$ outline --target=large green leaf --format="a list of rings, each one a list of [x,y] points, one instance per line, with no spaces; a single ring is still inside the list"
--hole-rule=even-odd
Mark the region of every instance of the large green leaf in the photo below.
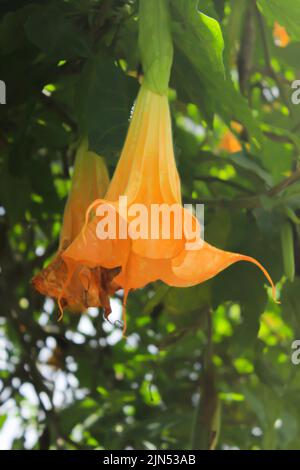
[[[41,50],[52,58],[57,60],[62,59],[66,59],[74,57],[88,57],[90,54],[90,48],[86,37],[78,31],[74,24],[64,15],[63,11],[56,6],[51,4],[47,6],[37,6],[31,11],[25,24],[25,29],[29,40]]]
[[[269,22],[273,25],[275,21],[286,28],[288,33],[293,37],[298,40],[300,40],[300,24],[299,20],[300,10],[300,3],[296,0],[257,0],[258,5],[263,13],[266,17]]]
[[[234,119],[239,121],[245,125],[256,147],[260,147],[263,141],[263,136],[251,113],[248,104],[235,87],[230,77],[230,73],[225,74],[225,69],[223,59],[224,42],[221,29],[217,20],[206,15],[198,9],[198,0],[181,1],[171,0],[173,19],[173,35],[176,47],[174,64],[175,80],[175,85],[183,95],[187,96],[189,100],[196,103],[210,123],[214,113],[219,113],[228,125]]]
[[[76,106],[78,119],[81,124],[82,131],[88,132],[90,148],[100,154],[105,155],[109,152],[119,151],[122,147],[128,126],[130,114],[138,88],[137,83],[134,79],[128,77],[110,60],[101,54],[97,54],[89,59],[84,68],[78,84],[76,96]]]
[[[212,74],[219,74],[224,76],[223,53],[224,43],[220,25],[215,19],[208,16],[198,10],[198,0],[171,0],[171,10],[173,13],[174,23],[174,39],[180,49],[188,56],[190,60],[202,73],[206,80],[209,81],[215,80]]]

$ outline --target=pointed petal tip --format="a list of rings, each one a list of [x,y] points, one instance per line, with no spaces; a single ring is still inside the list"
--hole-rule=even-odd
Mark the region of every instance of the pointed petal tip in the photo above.
[[[254,258],[249,256],[243,255],[238,255],[240,261],[246,261],[254,264],[259,267],[259,268],[263,273],[270,284],[272,289],[272,296],[273,300],[276,304],[280,304],[281,302],[275,297],[277,297],[276,292],[276,287],[270,275],[267,270],[263,267],[261,263]]]

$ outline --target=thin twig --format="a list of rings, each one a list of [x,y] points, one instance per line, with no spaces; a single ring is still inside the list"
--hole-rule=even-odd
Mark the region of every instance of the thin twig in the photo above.
[[[217,177],[209,176],[197,176],[193,179],[209,183],[218,183],[226,185],[238,190],[246,192],[250,194],[254,192],[250,189],[245,187],[239,183],[231,180],[225,180]]]
[[[295,183],[300,180],[300,167],[293,174],[287,178],[267,191],[258,195],[251,196],[238,198],[231,200],[227,199],[209,198],[193,199],[195,198],[184,198],[184,202],[192,204],[194,203],[205,204],[212,206],[221,207],[225,207],[233,209],[255,209],[261,207],[261,199],[263,196],[272,198],[280,193],[287,188]]]

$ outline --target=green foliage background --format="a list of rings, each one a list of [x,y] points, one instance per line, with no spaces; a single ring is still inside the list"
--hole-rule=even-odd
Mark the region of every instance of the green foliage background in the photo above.
[[[70,184],[70,170],[80,135],[88,133],[91,148],[105,157],[111,175],[120,154],[138,84],[127,72],[140,71],[137,43],[137,2],[133,0],[100,0],[38,1],[1,0],[0,5],[0,78],[7,84],[7,104],[0,107],[0,248],[1,260],[0,283],[0,377],[1,391],[0,436],[8,432],[11,419],[19,424],[12,443],[13,448],[56,449],[213,449],[300,449],[300,367],[291,364],[291,343],[300,336],[300,254],[299,250],[300,194],[300,107],[291,103],[291,82],[299,76],[300,36],[300,4],[293,0],[170,0],[175,53],[170,94],[175,149],[185,202],[205,202],[205,239],[220,248],[245,253],[260,259],[277,283],[282,305],[275,305],[262,275],[254,266],[239,263],[205,284],[186,289],[175,289],[158,283],[131,294],[128,303],[128,340],[121,340],[120,328],[104,323],[101,312],[92,311],[83,316],[67,314],[58,324],[56,304],[34,292],[29,281],[56,250],[64,205]],[[244,126],[240,134],[233,128],[242,150],[233,154],[220,149],[220,141],[233,120]],[[293,41],[285,48],[276,46],[272,33],[275,20],[287,29]],[[293,251],[297,275],[293,281],[285,276],[282,253]],[[294,246],[281,239],[281,226],[287,222],[292,225]],[[113,301],[115,311],[119,310],[121,296]]]

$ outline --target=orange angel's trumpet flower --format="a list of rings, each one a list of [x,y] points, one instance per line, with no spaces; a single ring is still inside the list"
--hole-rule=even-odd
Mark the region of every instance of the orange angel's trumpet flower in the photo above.
[[[41,293],[57,299],[62,313],[63,308],[67,306],[76,311],[81,311],[90,306],[103,306],[109,312],[108,294],[114,293],[117,287],[113,282],[111,274],[99,268],[95,269],[76,263],[72,266],[71,274],[62,257],[64,251],[80,232],[84,224],[86,211],[93,200],[104,195],[109,183],[109,176],[103,159],[88,149],[87,141],[84,140],[77,151],[75,162],[71,188],[64,211],[63,222],[58,251],[49,265],[34,277],[32,281],[35,288]]]
[[[104,195],[109,185],[109,175],[103,158],[93,152],[88,150],[88,143],[85,138],[79,147],[75,157],[74,167],[70,192],[66,204],[63,217],[63,222],[60,240],[59,249],[63,249],[72,242],[80,232],[84,224],[86,211],[93,200]]]
[[[273,294],[275,298],[275,288],[269,275],[259,262],[250,257],[220,250],[200,240],[200,224],[181,204],[181,189],[174,156],[169,105],[167,96],[154,93],[143,84],[139,93],[123,150],[114,175],[105,198],[97,200],[91,205],[87,214],[87,222],[85,228],[63,254],[66,264],[81,263],[92,268],[99,266],[107,268],[120,267],[121,271],[114,281],[125,290],[125,300],[130,290],[143,287],[150,282],[161,280],[169,285],[182,287],[195,285],[213,277],[221,271],[237,261],[249,261],[259,266],[273,287]],[[180,237],[175,236],[175,228],[171,229],[169,239],[164,239],[162,232],[163,221],[159,222],[159,229],[156,238],[136,239],[128,229],[127,238],[120,237],[120,232],[116,230],[117,237],[103,239],[97,235],[97,225],[104,215],[97,215],[88,223],[90,210],[96,210],[96,214],[104,208],[108,209],[113,213],[117,214],[118,228],[129,227],[132,220],[131,210],[137,203],[146,209],[148,222],[153,204],[164,204],[169,208],[175,205],[186,219],[192,222],[191,236],[183,226]],[[120,196],[127,196],[127,217],[124,216],[119,199]],[[187,243],[194,243],[193,250],[187,249]]]
[[[273,31],[273,35],[275,42],[276,45],[283,48],[287,46],[290,43],[291,39],[285,28],[282,26],[277,22],[275,22],[274,25]]]
[[[239,152],[243,149],[239,141],[233,133],[229,130],[227,130],[224,134],[221,141],[219,145],[219,148],[226,151],[230,153],[234,153]]]

